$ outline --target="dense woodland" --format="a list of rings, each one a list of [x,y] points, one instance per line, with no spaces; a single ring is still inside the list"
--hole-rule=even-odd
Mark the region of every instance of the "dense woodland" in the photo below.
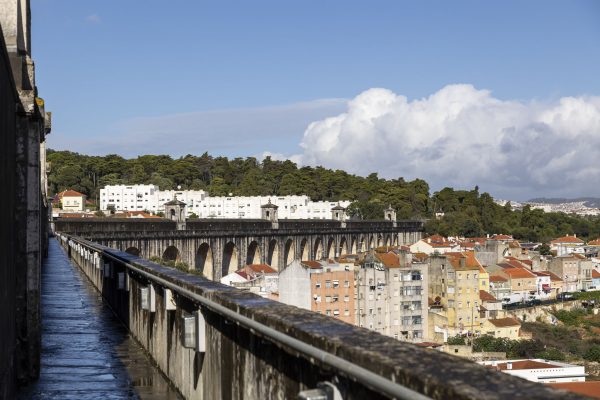
[[[512,211],[509,204],[503,207],[496,204],[488,193],[479,193],[477,186],[472,190],[456,190],[449,187],[431,194],[427,181],[419,179],[408,181],[400,177],[396,179],[382,179],[375,173],[363,177],[321,167],[299,167],[291,161],[277,161],[267,157],[261,163],[254,157],[240,158],[214,157],[206,153],[200,156],[189,155],[175,159],[165,155],[145,155],[130,160],[117,155],[89,156],[67,151],[48,150],[48,160],[50,164],[49,189],[52,194],[70,188],[86,194],[95,203],[99,196],[99,189],[106,185],[125,184],[156,184],[162,190],[179,188],[206,191],[212,196],[234,195],[241,196],[266,195],[294,195],[307,194],[311,199],[333,201],[344,199],[354,200],[348,211],[352,218],[379,219],[383,214],[383,209],[390,205],[396,209],[399,219],[418,218],[427,219],[427,232],[445,235],[481,236],[487,233],[508,233],[521,240],[545,242],[555,237],[574,233],[583,238],[600,238],[600,218],[551,213],[525,208],[521,211]],[[437,212],[446,214],[440,219],[431,218]]]

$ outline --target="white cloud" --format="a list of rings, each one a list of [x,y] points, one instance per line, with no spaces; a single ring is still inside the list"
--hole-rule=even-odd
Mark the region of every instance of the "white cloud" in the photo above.
[[[471,187],[477,185],[493,194],[520,199],[540,195],[560,195],[566,197],[597,194],[600,178],[600,97],[566,97],[551,103],[507,101],[494,98],[489,91],[475,89],[472,85],[448,85],[427,98],[411,101],[386,89],[369,89],[348,102],[346,110],[338,115],[313,122],[308,127],[301,142],[303,163],[344,169],[359,174],[377,172],[386,177],[424,178],[436,189],[446,186]]]

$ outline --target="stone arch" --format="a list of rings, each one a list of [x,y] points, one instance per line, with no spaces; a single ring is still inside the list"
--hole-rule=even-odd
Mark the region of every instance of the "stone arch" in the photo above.
[[[390,246],[392,245],[392,241],[390,235],[386,235],[385,242],[385,246]]]
[[[357,238],[354,236],[353,235],[351,239],[351,243],[350,250],[351,254],[357,254]]]
[[[313,248],[313,259],[316,260],[321,260],[323,257],[323,246],[321,238],[316,238],[315,241]]]
[[[260,246],[258,242],[256,241],[251,241],[248,246],[247,250],[246,261],[246,265],[253,264],[260,264],[261,262]]]
[[[130,246],[132,247],[128,247],[125,251],[127,253],[136,256],[140,256],[140,250],[136,247]]]
[[[237,270],[238,262],[238,250],[234,242],[227,242],[223,250],[222,267],[222,277],[226,276],[231,271]]]
[[[393,246],[398,246],[398,235],[394,235],[393,238]]]
[[[195,258],[195,269],[203,274],[205,278],[213,280],[213,258],[212,251],[211,247],[209,243],[204,242],[198,247]]]
[[[292,239],[288,239],[285,244],[284,247],[284,264],[283,268],[287,267],[294,259],[295,255],[294,242]]]
[[[300,259],[301,261],[305,261],[310,259],[310,256],[308,242],[306,238],[303,238],[301,241],[299,251]]]
[[[279,266],[279,244],[276,239],[272,239],[269,243],[267,257],[267,264],[268,264],[274,269],[278,271],[280,267]]]
[[[344,255],[348,254],[348,248],[347,241],[345,237],[340,238],[340,242],[338,256]]]
[[[172,245],[168,247],[167,247],[163,253],[162,258],[165,261],[176,261],[174,262],[180,261],[181,258],[179,250],[174,246]]]
[[[369,239],[368,244],[368,248],[365,250],[370,250],[374,248],[375,246],[375,241],[372,235]]]
[[[384,244],[383,236],[380,233],[377,237],[377,247],[382,247]]]
[[[362,235],[360,236],[359,247],[359,252],[365,252],[367,249],[368,243],[367,245],[367,240],[364,235]]]
[[[333,259],[335,258],[335,254],[336,246],[335,239],[332,237],[328,239],[327,246],[327,250],[326,254],[328,259]]]

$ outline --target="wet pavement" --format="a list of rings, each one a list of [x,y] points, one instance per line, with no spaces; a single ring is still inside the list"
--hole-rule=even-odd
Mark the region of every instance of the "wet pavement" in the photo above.
[[[72,264],[56,240],[51,239],[48,257],[42,269],[42,339],[41,372],[39,381],[21,391],[19,399],[146,399],[150,400],[165,399],[170,400],[181,399],[165,378],[151,362],[142,349],[128,334],[126,330],[103,301],[101,296],[78,268]]]

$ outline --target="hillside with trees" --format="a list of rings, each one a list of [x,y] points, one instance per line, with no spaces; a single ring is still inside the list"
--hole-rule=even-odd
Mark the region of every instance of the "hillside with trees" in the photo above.
[[[296,195],[305,194],[314,200],[336,201],[344,199],[354,200],[347,212],[354,218],[379,219],[383,214],[383,209],[390,205],[396,209],[399,219],[418,218],[427,219],[426,229],[428,233],[437,233],[447,236],[481,236],[487,233],[508,233],[521,240],[545,242],[555,237],[574,233],[583,238],[596,238],[600,236],[600,217],[583,217],[558,213],[545,213],[541,210],[533,210],[526,206],[522,211],[512,211],[509,204],[499,207],[488,193],[479,193],[477,186],[472,190],[456,190],[448,187],[431,194],[428,183],[421,179],[408,181],[401,177],[394,179],[384,179],[373,173],[365,177],[350,174],[341,170],[333,170],[320,167],[299,167],[289,160],[279,161],[268,157],[259,162],[255,157],[241,158],[214,157],[206,153],[199,156],[189,155],[175,159],[166,155],[144,155],[129,160],[117,155],[89,156],[72,152],[49,150],[47,158],[50,164],[49,189],[51,194],[70,188],[86,194],[90,200],[97,202],[100,188],[106,185],[129,184],[155,184],[162,190],[174,189],[205,190],[212,196],[241,196]],[[445,214],[441,219],[432,218],[435,212]]]

